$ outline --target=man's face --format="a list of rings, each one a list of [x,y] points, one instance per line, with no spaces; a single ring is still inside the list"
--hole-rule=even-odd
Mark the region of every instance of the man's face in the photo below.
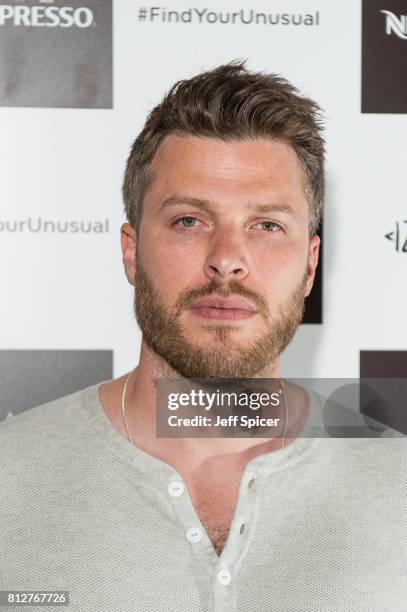
[[[215,139],[170,135],[161,144],[154,161],[154,179],[144,198],[142,218],[138,237],[128,224],[123,225],[122,244],[127,277],[135,286],[135,313],[144,338],[150,348],[182,376],[201,378],[238,378],[258,375],[274,362],[292,338],[303,316],[304,299],[311,289],[318,258],[319,237],[308,238],[309,207],[304,190],[304,172],[294,150],[285,143],[262,139],[228,142]]]

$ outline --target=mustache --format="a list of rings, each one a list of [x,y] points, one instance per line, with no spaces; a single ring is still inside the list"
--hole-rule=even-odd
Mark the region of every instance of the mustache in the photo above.
[[[221,285],[215,281],[211,281],[210,283],[202,287],[188,290],[187,288],[178,299],[175,306],[177,314],[180,314],[182,310],[188,307],[191,303],[200,298],[203,298],[215,295],[223,297],[227,297],[232,295],[246,298],[255,304],[259,313],[266,317],[268,309],[266,300],[261,296],[241,286],[238,281],[231,281],[226,285]]]

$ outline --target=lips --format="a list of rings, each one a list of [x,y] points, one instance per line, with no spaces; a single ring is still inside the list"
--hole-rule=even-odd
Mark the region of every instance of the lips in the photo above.
[[[238,296],[225,297],[215,296],[212,296],[195,301],[190,308],[193,313],[202,319],[223,320],[234,321],[248,319],[254,316],[257,311],[253,303],[246,299]]]
[[[234,310],[252,312],[252,313],[257,311],[253,303],[243,297],[235,296],[228,297],[213,296],[201,299],[200,299],[192,303],[190,307],[192,309],[205,309],[209,308],[218,309]]]

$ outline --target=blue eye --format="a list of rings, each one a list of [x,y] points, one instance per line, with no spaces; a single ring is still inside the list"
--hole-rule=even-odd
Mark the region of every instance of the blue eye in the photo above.
[[[191,225],[190,222],[193,221],[197,221],[197,219],[193,217],[189,216],[188,216],[178,219],[175,223],[175,225],[177,225],[181,222],[182,222],[182,226],[187,228],[190,227],[194,227],[194,225]],[[183,222],[185,221],[189,222],[186,224]]]

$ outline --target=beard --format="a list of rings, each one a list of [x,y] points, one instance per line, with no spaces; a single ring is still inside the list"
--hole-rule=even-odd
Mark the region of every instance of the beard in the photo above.
[[[306,273],[298,286],[279,308],[278,318],[270,319],[267,303],[262,297],[242,287],[238,281],[232,281],[225,287],[213,281],[201,288],[184,291],[178,298],[172,313],[167,312],[148,275],[136,256],[136,285],[134,301],[135,316],[143,335],[143,339],[159,360],[164,370],[169,366],[184,378],[252,378],[259,374],[276,360],[292,339],[304,315],[305,289],[307,277]],[[233,340],[234,333],[239,331],[233,325],[205,325],[205,329],[212,335],[209,346],[202,346],[188,342],[188,332],[180,321],[180,315],[184,309],[197,299],[215,294],[221,296],[236,295],[246,297],[256,305],[258,312],[266,321],[266,330],[243,345]]]

